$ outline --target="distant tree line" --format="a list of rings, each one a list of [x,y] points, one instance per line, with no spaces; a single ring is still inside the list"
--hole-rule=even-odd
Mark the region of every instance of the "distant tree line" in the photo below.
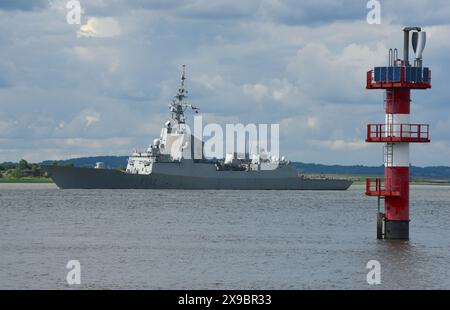
[[[0,163],[0,178],[9,177],[15,178],[30,177],[45,177],[46,173],[42,170],[40,165],[36,163],[30,163],[24,159],[21,159],[18,163],[8,162]],[[73,164],[66,164],[63,166],[73,166]],[[55,163],[56,165],[59,163]]]
[[[26,160],[22,159],[17,163],[13,163],[9,162],[0,164],[0,177],[12,177],[16,178],[29,177],[36,177],[43,176],[43,173],[39,165],[35,163],[28,163]]]

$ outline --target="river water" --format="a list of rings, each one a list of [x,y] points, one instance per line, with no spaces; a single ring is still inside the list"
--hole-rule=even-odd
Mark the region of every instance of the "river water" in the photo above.
[[[450,186],[412,186],[411,191],[411,208],[410,241],[381,241],[376,239],[376,198],[365,197],[363,186],[353,186],[347,191],[212,191],[152,190],[61,190],[50,184],[0,184],[0,289],[241,289],[450,289]],[[69,286],[66,281],[66,265],[69,260],[79,260],[81,267],[81,285]],[[369,285],[365,279],[369,270],[365,267],[369,260],[379,260],[381,267],[381,285]]]

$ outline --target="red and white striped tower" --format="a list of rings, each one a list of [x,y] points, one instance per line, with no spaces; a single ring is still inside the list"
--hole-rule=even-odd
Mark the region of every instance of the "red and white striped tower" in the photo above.
[[[422,67],[422,53],[425,46],[426,34],[418,27],[408,27],[404,30],[404,60],[399,59],[397,50],[389,49],[389,65],[385,67],[376,67],[367,73],[367,89],[385,89],[385,124],[368,124],[366,142],[373,142],[384,143],[384,154],[385,178],[367,178],[366,185],[366,196],[378,196],[378,204],[380,207],[380,200],[384,198],[384,213],[378,212],[377,235],[378,239],[409,239],[409,143],[429,143],[429,126],[424,124],[410,124],[410,99],[411,89],[424,89],[431,88],[431,71],[427,68]],[[412,31],[412,44],[416,57],[413,66],[409,62],[409,38]]]

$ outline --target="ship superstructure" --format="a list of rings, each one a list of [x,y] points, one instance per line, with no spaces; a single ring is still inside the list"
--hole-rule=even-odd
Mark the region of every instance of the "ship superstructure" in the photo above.
[[[199,109],[186,102],[187,94],[185,87],[186,73],[184,65],[181,78],[181,82],[177,92],[169,106],[170,118],[164,125],[159,138],[154,139],[152,144],[143,152],[136,151],[129,157],[126,172],[133,174],[140,174],[147,175],[152,173],[152,168],[155,164],[160,165],[166,163],[179,163],[185,159],[193,160],[198,163],[209,163],[214,165],[217,171],[249,171],[272,170],[291,164],[282,157],[272,156],[263,150],[255,154],[250,154],[246,151],[244,154],[232,153],[227,153],[224,159],[205,159],[203,149],[203,142],[191,134],[186,128],[186,118],[185,114],[186,110],[191,109]]]

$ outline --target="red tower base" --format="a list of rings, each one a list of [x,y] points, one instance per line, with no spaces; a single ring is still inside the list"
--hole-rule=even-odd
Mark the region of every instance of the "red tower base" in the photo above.
[[[385,219],[385,223],[384,239],[388,239],[409,240],[409,221],[405,221],[391,220]]]
[[[385,226],[384,239],[398,239],[409,240],[409,167],[385,167],[385,177],[386,187],[390,189],[399,191],[400,195],[398,196],[385,196]]]

